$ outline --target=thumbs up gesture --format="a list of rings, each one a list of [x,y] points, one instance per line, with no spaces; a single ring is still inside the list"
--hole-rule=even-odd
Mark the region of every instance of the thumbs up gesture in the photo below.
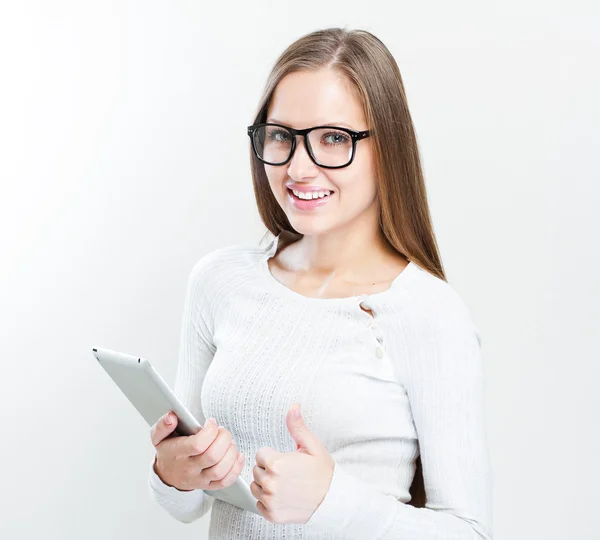
[[[286,419],[286,425],[291,435],[296,442],[297,451],[286,453],[279,452],[271,447],[264,447],[258,450],[255,456],[256,464],[253,469],[253,481],[250,486],[251,493],[258,500],[257,509],[264,518],[273,523],[285,524],[287,523],[302,524],[306,523],[322,502],[329,488],[333,474],[335,463],[324,444],[305,424],[300,411],[300,405],[290,407]]]

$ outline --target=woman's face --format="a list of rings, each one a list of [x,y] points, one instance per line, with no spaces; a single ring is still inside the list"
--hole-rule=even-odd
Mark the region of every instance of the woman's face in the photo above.
[[[371,137],[356,142],[356,151],[353,162],[346,167],[338,169],[321,168],[313,162],[308,154],[302,137],[297,136],[295,153],[289,162],[280,166],[264,165],[272,192],[295,230],[304,235],[316,235],[347,226],[356,220],[356,224],[377,215],[376,187],[372,163]],[[316,72],[302,71],[289,74],[280,81],[274,92],[267,113],[267,122],[272,122],[299,129],[322,125],[330,125],[344,127],[359,131],[368,129],[362,108],[339,74],[329,69],[323,69]],[[313,187],[331,191],[325,203],[310,209],[303,209],[300,201],[297,206],[294,196],[287,186],[293,183],[297,184],[298,189]]]

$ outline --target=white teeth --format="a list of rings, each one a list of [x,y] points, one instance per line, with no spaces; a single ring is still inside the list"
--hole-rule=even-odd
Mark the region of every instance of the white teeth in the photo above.
[[[318,198],[322,198],[331,194],[330,190],[318,191],[308,192],[306,193],[294,190],[291,191],[299,198],[307,200],[310,200]]]

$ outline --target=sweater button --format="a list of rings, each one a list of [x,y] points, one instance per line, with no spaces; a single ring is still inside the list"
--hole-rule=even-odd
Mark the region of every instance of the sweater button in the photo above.
[[[375,351],[377,358],[381,359],[384,355],[384,351],[382,347],[381,346],[377,346]]]

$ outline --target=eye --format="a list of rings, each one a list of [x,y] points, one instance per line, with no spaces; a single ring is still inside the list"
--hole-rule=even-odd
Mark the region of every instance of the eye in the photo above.
[[[287,131],[283,129],[271,129],[268,133],[268,137],[269,141],[276,142],[286,142],[286,143],[291,141],[291,134]]]
[[[346,133],[338,131],[332,131],[322,135],[322,140],[325,145],[332,146],[343,145],[348,144],[351,140],[349,136]]]

